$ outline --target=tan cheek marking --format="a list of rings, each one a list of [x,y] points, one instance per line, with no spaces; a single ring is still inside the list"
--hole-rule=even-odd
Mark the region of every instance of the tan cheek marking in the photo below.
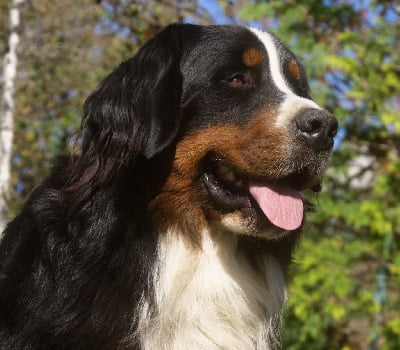
[[[257,66],[261,64],[263,62],[264,58],[262,51],[256,48],[249,48],[244,51],[242,56],[243,62],[246,66],[251,67]]]
[[[289,63],[288,69],[289,67],[289,72],[293,78],[294,77],[296,80],[300,80],[301,76],[300,69],[298,65],[298,64],[295,59],[292,59]]]
[[[150,206],[156,215],[160,215],[160,225],[165,230],[174,225],[179,227],[189,235],[189,239],[196,245],[200,243],[199,233],[205,228],[210,217],[217,219],[219,214],[204,208],[210,208],[207,194],[203,192],[199,179],[201,172],[202,161],[208,152],[216,152],[225,158],[228,163],[235,167],[238,171],[252,175],[273,177],[280,175],[274,173],[280,168],[276,166],[284,156],[285,152],[282,145],[286,140],[286,136],[281,130],[272,127],[276,112],[265,111],[246,126],[242,127],[225,125],[211,127],[188,135],[177,144],[175,157],[171,174],[166,181],[160,193],[153,201]]]

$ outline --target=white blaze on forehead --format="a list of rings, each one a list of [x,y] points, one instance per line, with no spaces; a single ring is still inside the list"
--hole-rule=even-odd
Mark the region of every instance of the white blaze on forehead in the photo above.
[[[280,108],[276,122],[278,126],[285,127],[291,119],[300,109],[307,108],[311,108],[322,109],[314,101],[297,95],[289,86],[282,71],[281,56],[278,48],[276,44],[276,39],[270,34],[255,28],[249,28],[263,44],[267,52],[269,60],[270,73],[273,81],[278,89],[282,91],[286,96]]]

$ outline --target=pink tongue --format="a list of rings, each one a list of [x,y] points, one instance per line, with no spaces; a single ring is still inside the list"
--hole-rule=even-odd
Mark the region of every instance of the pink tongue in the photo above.
[[[294,230],[300,227],[303,219],[303,202],[300,193],[290,189],[276,185],[270,185],[251,183],[249,188],[251,194],[257,202],[259,206],[271,223],[285,230]]]

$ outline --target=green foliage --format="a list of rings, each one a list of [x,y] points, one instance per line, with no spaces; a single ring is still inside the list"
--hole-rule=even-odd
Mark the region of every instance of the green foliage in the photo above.
[[[80,0],[75,2],[74,6],[60,1],[37,0],[28,2],[21,10],[21,48],[19,52],[18,75],[16,91],[14,155],[12,163],[12,187],[15,191],[11,200],[10,216],[13,216],[23,200],[34,186],[47,174],[50,162],[58,154],[67,152],[67,140],[79,127],[81,115],[81,106],[86,95],[95,85],[96,77],[92,67],[98,64],[99,59],[92,54],[97,39],[93,34],[93,28],[100,17],[99,9],[89,0]]]
[[[367,242],[359,241],[346,241],[338,237],[330,238],[317,236],[321,233],[311,232],[303,240],[301,248],[296,256],[296,261],[291,288],[290,306],[285,327],[285,334],[286,348],[291,349],[339,349],[347,344],[346,336],[335,330],[345,330],[347,319],[351,318],[354,322],[362,324],[361,320],[376,310],[373,292],[361,282],[366,269],[364,263],[373,258],[373,250]],[[368,332],[365,336],[364,341],[368,338]]]

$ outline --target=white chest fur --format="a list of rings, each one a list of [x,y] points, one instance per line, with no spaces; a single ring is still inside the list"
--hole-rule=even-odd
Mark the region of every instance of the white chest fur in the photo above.
[[[157,271],[155,275],[155,305],[150,307],[147,301],[143,303],[139,325],[139,336],[144,350],[222,350],[264,350],[275,349],[279,343],[279,331],[281,324],[281,310],[286,300],[286,289],[284,275],[276,260],[270,255],[260,256],[260,269],[255,269],[237,249],[237,238],[231,233],[212,234],[203,232],[202,249],[193,249],[177,232],[170,232],[160,241]]]

